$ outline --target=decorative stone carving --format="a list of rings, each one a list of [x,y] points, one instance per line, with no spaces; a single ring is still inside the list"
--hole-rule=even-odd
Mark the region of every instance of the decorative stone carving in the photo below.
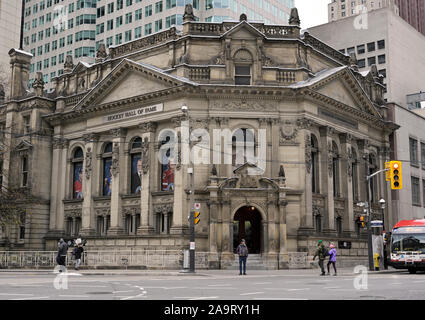
[[[283,124],[280,129],[280,145],[290,144],[294,144],[297,136],[298,130],[295,123],[294,123],[289,120],[285,120]]]
[[[142,134],[147,133],[153,133],[155,132],[157,128],[157,124],[153,122],[144,122],[139,124],[139,129],[140,129]]]
[[[240,183],[240,187],[243,188],[257,188],[258,186],[257,179],[253,176],[246,174],[241,174]]]
[[[96,53],[96,63],[98,63],[104,61],[107,57],[106,47],[104,43],[101,43],[98,48],[97,52]]]
[[[172,213],[173,211],[173,204],[162,204],[160,205],[156,205],[154,209],[155,213],[160,213],[165,214]]]
[[[86,179],[89,180],[91,175],[92,167],[92,150],[89,146],[86,151],[85,164],[85,169]]]
[[[257,101],[235,101],[233,102],[216,102],[212,104],[212,109],[218,110],[233,111],[275,111],[277,110],[277,106],[273,104]]]
[[[67,55],[66,58],[64,65],[64,72],[67,73],[71,72],[74,67],[73,58],[73,56],[71,55]]]
[[[177,158],[177,162],[175,166],[176,170],[178,170],[178,172],[181,168],[182,159],[181,154],[181,150],[182,142],[181,133],[179,130],[177,133],[177,141],[178,145]]]
[[[143,174],[147,174],[149,170],[149,163],[150,165],[149,156],[149,140],[146,136],[142,144],[142,166]]]
[[[116,142],[114,142],[113,146],[112,157],[112,161],[111,170],[114,177],[119,173],[119,144]]]
[[[311,137],[309,133],[308,132],[305,136],[305,154],[306,170],[309,175],[311,172],[312,163],[311,148],[312,147],[311,142]]]
[[[211,171],[211,175],[213,176],[217,176],[217,169],[215,164],[214,163]]]
[[[234,55],[234,60],[240,62],[252,62],[253,60],[252,54],[247,50],[245,49],[239,49]]]
[[[126,133],[126,129],[124,128],[115,128],[117,129],[112,129],[110,130],[110,134],[115,138],[119,138],[124,137]]]
[[[291,26],[300,26],[300,20],[297,8],[292,8],[291,11],[290,15],[289,24]]]
[[[183,22],[195,21],[195,17],[193,12],[193,8],[191,4],[186,4],[184,13],[183,18]]]
[[[33,83],[33,87],[36,95],[38,96],[42,96],[43,95],[44,87],[43,73],[41,72],[37,72]]]

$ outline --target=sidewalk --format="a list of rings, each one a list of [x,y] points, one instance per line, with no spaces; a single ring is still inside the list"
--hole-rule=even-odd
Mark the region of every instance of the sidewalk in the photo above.
[[[173,276],[200,276],[204,277],[225,276],[232,276],[238,274],[238,270],[211,270],[199,269],[192,273],[185,272],[181,270],[137,270],[115,269],[80,269],[79,271],[75,271],[72,267],[66,271],[70,274],[88,276],[109,276],[118,275],[122,276],[126,275],[131,276],[162,276],[166,277]],[[256,276],[283,276],[281,275],[290,276],[302,275],[307,276],[314,276],[318,275],[319,269],[288,269],[283,270],[249,270],[247,275]],[[58,272],[51,269],[0,269],[0,276],[10,273],[16,273],[28,275],[40,275],[57,274]],[[388,270],[372,271],[368,271],[368,274],[391,274],[407,272],[407,270],[399,270],[389,267]],[[338,276],[351,276],[355,275],[354,268],[340,268],[338,271]]]

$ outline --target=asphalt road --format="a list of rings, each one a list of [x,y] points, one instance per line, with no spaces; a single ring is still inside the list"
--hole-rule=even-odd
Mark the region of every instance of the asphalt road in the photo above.
[[[0,300],[246,300],[365,300],[398,299],[402,300],[425,299],[425,272],[412,275],[406,272],[367,274],[367,285],[363,274],[361,283],[359,276],[354,274],[352,270],[340,270],[339,276],[330,276],[320,277],[317,270],[250,271],[247,276],[240,276],[234,271],[198,271],[195,275],[181,274],[177,272],[154,272],[149,273],[117,271],[113,272],[75,272],[71,271],[60,275],[52,271],[36,272],[0,272]]]

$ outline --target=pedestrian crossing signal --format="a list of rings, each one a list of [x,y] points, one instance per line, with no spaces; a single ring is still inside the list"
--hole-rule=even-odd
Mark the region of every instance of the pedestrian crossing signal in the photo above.
[[[197,225],[200,221],[200,217],[199,219],[200,213],[201,212],[195,211],[194,214],[194,224]]]
[[[365,223],[364,216],[360,216],[360,221],[362,228],[365,228]]]
[[[402,165],[400,161],[391,161],[390,164],[390,175],[391,189],[394,190],[401,190],[402,188]]]

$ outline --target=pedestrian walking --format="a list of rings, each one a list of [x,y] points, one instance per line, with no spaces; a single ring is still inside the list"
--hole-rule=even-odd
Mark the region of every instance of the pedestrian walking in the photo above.
[[[66,242],[61,238],[58,244],[58,250],[57,261],[58,265],[63,266],[65,269],[66,267],[66,258],[68,250],[68,246]],[[62,268],[58,271],[61,272],[62,272]]]
[[[336,261],[337,250],[336,249],[333,243],[331,243],[329,247],[330,248],[329,253],[329,260],[327,266],[328,275],[330,275],[330,265],[332,265],[335,273],[334,272],[334,276],[337,276]]]
[[[323,276],[326,275],[324,267],[324,261],[327,255],[327,250],[323,244],[323,242],[324,241],[320,240],[318,242],[318,247],[315,254],[313,258],[313,262],[315,259],[317,255],[319,258],[319,265],[321,269],[321,274],[319,275]]]
[[[72,253],[75,259],[75,270],[79,271],[79,268],[81,261],[82,254],[84,250],[82,245],[80,242],[74,249]]]
[[[243,271],[243,275],[246,275],[246,265],[248,254],[248,249],[247,247],[244,239],[242,239],[240,244],[237,249],[237,253],[239,256],[239,268],[240,272],[239,275],[242,275],[242,271]]]

